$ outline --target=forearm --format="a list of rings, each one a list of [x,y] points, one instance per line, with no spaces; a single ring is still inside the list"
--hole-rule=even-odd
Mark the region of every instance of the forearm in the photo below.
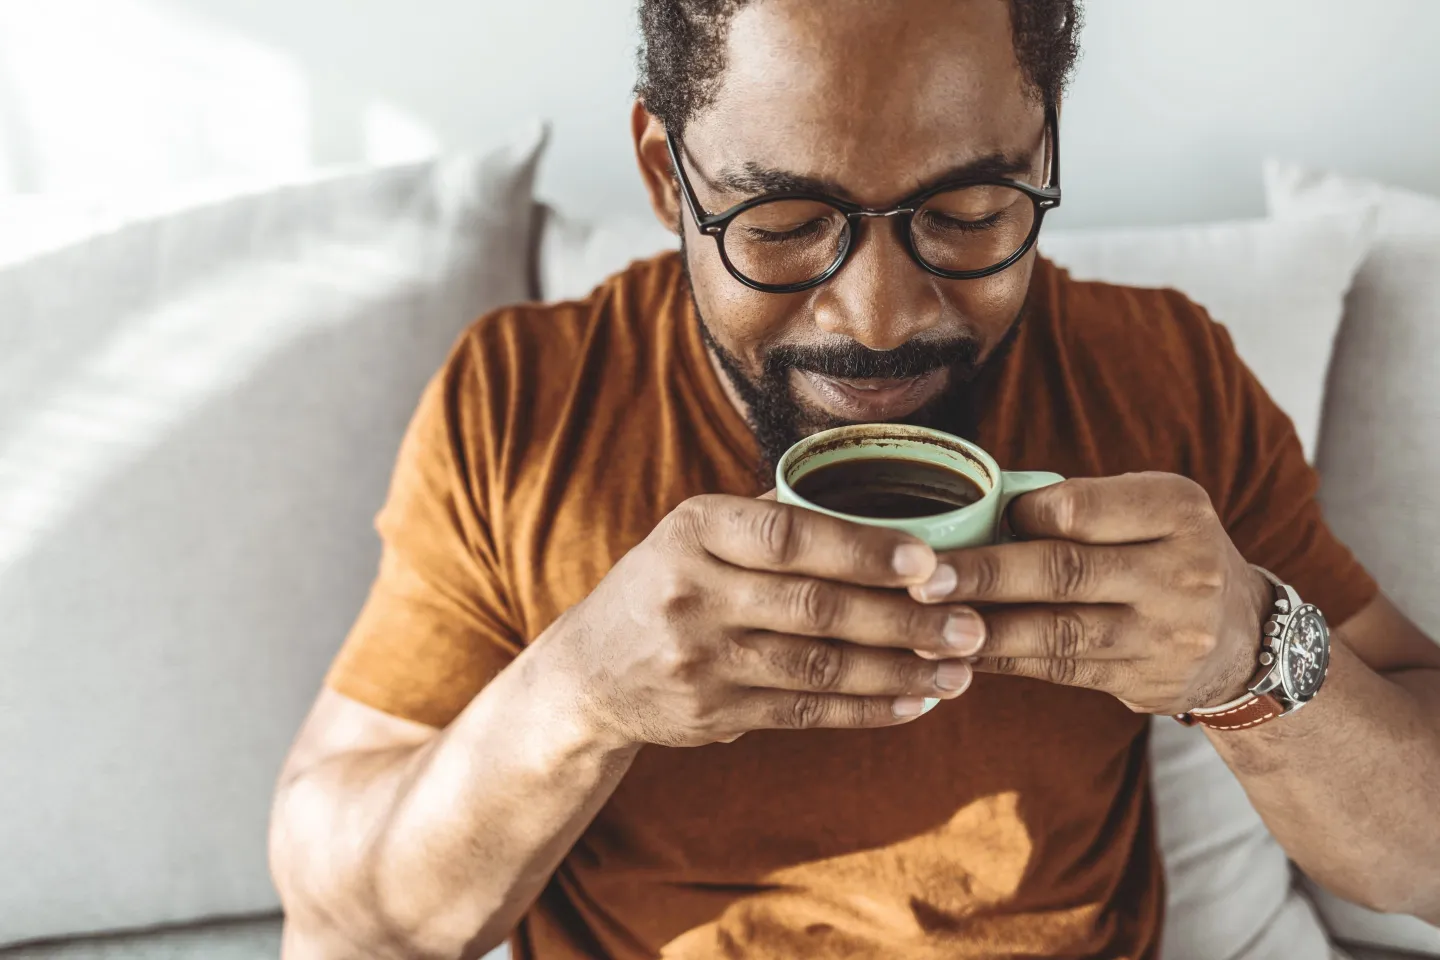
[[[1440,832],[1434,820],[1434,798],[1440,795],[1440,670],[1413,670],[1385,677],[1372,671],[1336,637],[1329,676],[1321,696],[1294,715],[1244,731],[1209,732],[1212,742],[1234,771],[1273,834],[1295,862],[1315,880],[1340,895],[1389,912],[1404,912],[1440,922]]]
[[[303,771],[282,787],[277,799],[272,859],[290,920],[313,947],[294,950],[294,956],[480,957],[504,938],[621,779],[634,755],[634,748],[597,740],[578,719],[565,692],[545,670],[541,640],[488,685],[442,735],[419,749],[378,754],[346,754]],[[355,946],[352,952],[317,945],[321,939]]]

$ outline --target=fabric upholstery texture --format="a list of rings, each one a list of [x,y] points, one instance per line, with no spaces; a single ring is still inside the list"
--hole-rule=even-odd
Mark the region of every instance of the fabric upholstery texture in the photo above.
[[[279,764],[374,574],[379,551],[370,520],[381,503],[403,429],[424,385],[463,326],[487,309],[528,298],[532,239],[532,177],[544,135],[538,130],[493,153],[320,177],[145,221],[0,269],[0,664],[0,851],[0,943],[266,911],[278,906],[265,863],[269,801]]]
[[[1273,162],[1266,169],[1267,202],[1277,218],[1300,218],[1317,209],[1371,208],[1376,212],[1377,236],[1350,292],[1329,378],[1318,462],[1324,480],[1320,495],[1333,528],[1352,548],[1399,607],[1432,637],[1440,638],[1440,593],[1435,590],[1440,523],[1440,371],[1440,199]],[[1337,899],[1316,887],[1312,891],[1320,911],[1339,939],[1402,948],[1440,957],[1440,929],[1410,917],[1384,916]]]

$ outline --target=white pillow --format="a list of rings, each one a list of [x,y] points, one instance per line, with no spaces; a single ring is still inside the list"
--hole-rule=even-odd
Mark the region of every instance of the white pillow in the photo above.
[[[276,909],[266,863],[267,808],[279,764],[372,580],[380,551],[370,523],[384,496],[401,434],[422,389],[463,327],[483,311],[529,297],[533,233],[532,178],[544,137],[537,131],[494,153],[319,177],[126,227],[0,270],[0,681],[0,943]]]
[[[636,260],[679,248],[679,236],[663,228],[654,217],[621,217],[599,222],[590,222],[569,217],[552,207],[546,205],[542,210],[543,223],[538,274],[542,300],[553,301],[582,298],[607,277]]]
[[[1440,536],[1440,380],[1435,375],[1440,366],[1440,199],[1271,162],[1266,168],[1267,203],[1279,218],[1305,217],[1317,209],[1375,208],[1379,233],[1350,293],[1329,383],[1318,463],[1323,479],[1321,495],[1329,521],[1400,607],[1433,638],[1440,639],[1440,594],[1435,589],[1435,546]],[[1412,917],[1383,916],[1337,899],[1315,887],[1317,905],[1340,940],[1395,947],[1440,957],[1440,930]]]
[[[1097,280],[1133,286],[1177,288],[1228,328],[1238,351],[1283,411],[1293,420],[1308,458],[1313,458],[1319,429],[1325,379],[1335,333],[1342,318],[1344,297],[1369,243],[1368,214],[1349,210],[1288,223],[1263,220],[1190,226],[1042,234],[1040,252],[1067,268],[1078,279]]]

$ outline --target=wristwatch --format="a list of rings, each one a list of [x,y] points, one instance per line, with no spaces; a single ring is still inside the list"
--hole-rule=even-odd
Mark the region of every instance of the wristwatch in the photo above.
[[[1257,670],[1242,697],[1220,706],[1195,709],[1175,717],[1186,726],[1198,724],[1217,730],[1245,729],[1294,712],[1314,698],[1324,682],[1330,659],[1330,632],[1324,617],[1314,605],[1303,603],[1295,591],[1268,571],[1255,567],[1275,588],[1275,597],[1272,609],[1262,628],[1262,641]]]

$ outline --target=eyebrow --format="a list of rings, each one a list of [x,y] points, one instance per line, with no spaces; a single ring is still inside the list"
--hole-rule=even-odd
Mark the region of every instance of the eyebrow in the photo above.
[[[853,197],[845,187],[833,181],[762,166],[750,160],[738,169],[731,168],[723,169],[712,179],[697,167],[693,167],[702,181],[712,188],[742,194],[758,196],[775,193],[821,193],[849,200]],[[912,193],[918,193],[951,181],[1009,178],[1031,172],[1033,161],[1028,158],[1009,157],[999,153],[993,153],[951,168],[923,182]]]

